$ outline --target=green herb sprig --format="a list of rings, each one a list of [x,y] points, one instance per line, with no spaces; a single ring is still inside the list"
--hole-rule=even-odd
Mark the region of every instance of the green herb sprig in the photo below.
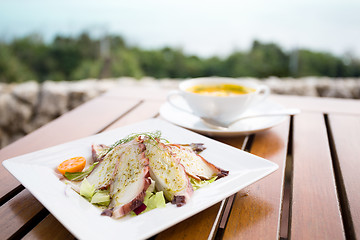
[[[96,162],[92,164],[86,171],[82,172],[65,172],[64,176],[69,180],[74,181],[80,181],[82,180],[90,174],[94,168],[98,163],[99,162]]]
[[[103,156],[110,152],[112,150],[119,145],[129,142],[136,138],[140,136],[144,136],[148,137],[150,141],[156,142],[158,140],[169,143],[167,142],[170,142],[164,138],[161,137],[162,134],[161,131],[157,130],[153,132],[150,132],[136,133],[130,134],[124,138],[121,139],[117,141],[108,148],[103,151],[105,152],[100,155]]]

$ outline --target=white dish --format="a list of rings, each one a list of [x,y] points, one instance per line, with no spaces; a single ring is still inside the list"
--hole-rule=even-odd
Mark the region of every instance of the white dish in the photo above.
[[[287,116],[272,116],[252,118],[245,119],[241,120],[234,124],[226,131],[213,129],[205,125],[199,117],[181,110],[175,108],[166,102],[162,105],[160,109],[160,113],[161,117],[168,121],[177,125],[194,131],[205,135],[212,136],[233,136],[246,135],[266,130],[275,126],[286,120]],[[285,109],[285,107],[277,103],[270,100],[265,100],[265,101],[257,105],[246,111],[243,115],[252,115],[254,114],[270,112],[274,110],[280,110]],[[180,104],[186,109],[190,109],[185,101],[179,98],[177,98],[178,104]]]
[[[157,119],[152,119],[143,122],[99,134],[39,151],[6,160],[2,164],[78,239],[99,239],[114,238],[119,236],[123,239],[144,239],[162,231],[179,222],[209,207],[278,169],[276,164],[264,159],[200,135]],[[132,133],[149,132],[149,131],[161,130],[163,137],[174,143],[204,143],[207,148],[201,155],[214,164],[230,172],[228,176],[217,181],[194,192],[193,196],[185,206],[179,207],[168,203],[165,208],[156,209],[134,217],[128,216],[118,220],[100,215],[101,210],[89,203],[68,187],[54,174],[54,170],[59,163],[68,158],[78,156],[91,157],[91,144],[96,143],[110,144]]]

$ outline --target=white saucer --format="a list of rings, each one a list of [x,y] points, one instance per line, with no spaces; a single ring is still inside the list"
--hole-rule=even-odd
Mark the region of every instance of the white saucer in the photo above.
[[[235,124],[230,127],[229,130],[216,130],[208,127],[204,124],[200,118],[194,115],[178,109],[173,107],[168,103],[164,103],[160,109],[160,113],[161,117],[168,121],[177,125],[194,131],[205,135],[212,136],[233,136],[246,135],[266,130],[275,126],[287,119],[287,116],[279,116],[261,117],[244,119],[239,121]],[[265,100],[265,101],[257,105],[243,113],[245,115],[259,113],[270,112],[276,110],[284,109],[285,107],[281,105],[270,100]],[[182,102],[184,108],[189,108],[185,102]]]

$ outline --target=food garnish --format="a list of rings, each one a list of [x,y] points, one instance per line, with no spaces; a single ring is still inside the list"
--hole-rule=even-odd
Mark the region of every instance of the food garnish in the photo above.
[[[215,181],[218,177],[216,177],[218,176],[214,177],[208,180],[198,180],[194,178],[193,179],[191,176],[190,181],[194,189],[195,190],[196,190],[209,184]]]
[[[88,182],[86,178],[81,182],[80,189],[80,195],[87,199],[87,200],[93,204],[101,205],[104,206],[108,206],[110,202],[110,198],[109,191],[105,190],[96,190],[94,185],[92,185]]]
[[[143,204],[141,205],[137,208],[133,210],[133,213],[137,215],[147,212],[153,209],[166,207],[166,201],[162,191],[158,192],[152,192],[148,190],[147,189],[144,199]]]
[[[129,142],[138,137],[142,136],[142,137],[146,136],[149,139],[153,141],[157,141],[157,140],[161,141],[168,142],[167,140],[161,137],[161,131],[157,131],[153,132],[135,133],[128,135],[128,136],[124,138],[119,140],[112,145],[103,152],[102,155],[105,155],[115,148],[116,146]]]
[[[71,172],[69,173],[76,172],[81,172],[84,168],[86,164],[86,159],[83,157],[75,157],[68,159],[59,164],[57,168],[60,173],[64,175],[65,175],[66,172]]]
[[[86,177],[82,182],[80,186],[80,195],[84,197],[90,201],[91,201],[93,194],[94,196],[95,191],[95,187],[89,183],[86,179]]]
[[[80,172],[65,172],[64,176],[69,180],[76,181],[80,181],[82,180],[90,174],[94,168],[98,163],[99,162],[94,162],[86,171]]]
[[[89,201],[93,204],[95,204],[103,206],[108,206],[110,202],[110,198],[109,191],[105,190],[99,190],[95,192],[95,193],[92,197],[91,201]]]

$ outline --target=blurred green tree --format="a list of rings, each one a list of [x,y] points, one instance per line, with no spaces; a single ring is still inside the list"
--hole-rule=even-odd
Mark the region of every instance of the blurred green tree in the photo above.
[[[250,51],[246,53],[242,52],[236,52],[230,55],[225,61],[225,70],[230,77],[242,77],[246,76],[264,78],[264,77],[273,76],[283,77],[289,75],[289,71],[288,67],[289,57],[282,51],[280,47],[273,43],[269,44],[263,44],[255,40]]]
[[[250,77],[265,78],[271,76],[285,77],[290,76],[294,77],[315,76],[344,77],[360,77],[360,60],[352,56],[343,58],[328,53],[299,49],[287,53],[274,43],[262,43],[258,41],[254,41],[249,51],[237,51],[224,58],[215,57],[201,58],[197,56],[185,54],[181,48],[175,48],[165,47],[161,49],[149,50],[128,46],[122,36],[110,35],[95,39],[87,33],[83,33],[74,37],[58,35],[51,43],[45,43],[40,36],[36,34],[14,39],[10,43],[0,42],[0,82],[18,82],[32,79],[40,81],[48,80],[76,80],[88,78],[106,78],[126,76],[138,78],[149,76],[157,78],[184,78],[214,76],[235,77]]]
[[[220,74],[222,75],[224,74],[225,76],[234,77],[255,76],[257,75],[253,72],[251,64],[252,64],[248,54],[240,52],[236,52],[232,54],[224,61],[224,71]]]
[[[91,78],[95,78],[95,79],[99,78],[103,65],[103,61],[99,60],[91,60],[87,59],[83,61],[82,61],[80,65],[75,69],[72,72],[70,78],[74,80],[79,80]]]
[[[298,72],[296,77],[311,76],[322,76],[337,77],[341,77],[346,76],[346,67],[342,60],[330,54],[326,53],[313,52],[308,50],[298,50]]]
[[[141,78],[143,75],[143,73],[138,60],[135,54],[134,54],[130,51],[124,48],[118,48],[111,53],[111,58],[106,60],[105,59],[105,64],[109,64],[108,69],[110,70],[107,70],[105,65],[103,70],[104,71],[103,76],[113,77],[128,76],[136,78]],[[104,72],[109,71],[109,74]]]
[[[144,75],[148,76],[152,76],[156,78],[164,78],[168,76],[167,69],[165,66],[166,65],[166,61],[162,52],[163,51],[157,50],[142,50],[138,48],[134,48],[133,50],[136,55],[139,62],[140,67],[143,71]]]
[[[289,58],[281,49],[280,47],[273,43],[267,44],[263,44],[254,40],[252,48],[248,56],[250,64],[249,69],[250,67],[253,76],[262,78],[270,76],[274,76],[283,77],[289,75],[289,67],[288,69]]]
[[[225,73],[227,73],[227,69],[225,67],[225,61],[216,56],[214,56],[207,59],[203,59],[202,62],[203,68],[203,72],[202,76],[229,76]]]
[[[51,48],[50,53],[51,58],[55,59],[56,64],[53,70],[61,72],[64,76],[64,80],[70,79],[71,73],[80,66],[81,63],[84,59],[81,53],[81,48],[77,46],[77,41],[70,37],[57,36],[54,41]]]
[[[22,63],[12,52],[10,48],[6,45],[2,43],[0,43],[0,82],[8,83],[17,82],[23,82],[29,80],[34,80],[36,79],[35,75],[29,68],[29,67]]]
[[[49,53],[50,49],[43,41],[41,36],[37,34],[31,34],[31,35],[21,38],[14,39],[10,46],[9,46],[11,50],[15,57],[35,73],[36,80],[44,81],[54,69],[55,61],[49,57]]]

